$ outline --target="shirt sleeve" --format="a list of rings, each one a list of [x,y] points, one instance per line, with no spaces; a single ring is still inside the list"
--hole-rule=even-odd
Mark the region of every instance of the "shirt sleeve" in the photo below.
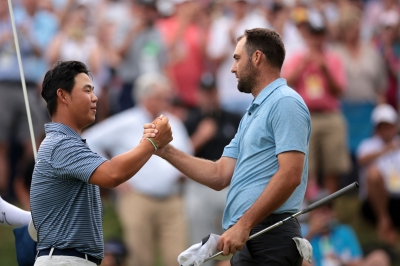
[[[56,144],[53,150],[51,157],[51,164],[54,169],[55,173],[58,178],[67,179],[74,179],[82,181],[88,183],[91,176],[95,169],[101,165],[106,159],[97,154],[90,150],[86,143],[81,140],[72,138],[64,138]]]
[[[307,155],[311,128],[311,121],[309,113],[304,103],[303,103],[291,96],[280,98],[274,105],[269,116],[269,121],[275,140],[275,152],[276,156],[282,152],[291,151],[299,151]]]

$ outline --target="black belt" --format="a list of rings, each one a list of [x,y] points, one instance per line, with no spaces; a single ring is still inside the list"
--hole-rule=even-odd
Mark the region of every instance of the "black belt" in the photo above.
[[[60,249],[54,248],[52,255],[53,256],[70,256],[77,257],[81,258],[86,259],[85,255],[86,255],[88,260],[96,264],[96,265],[100,265],[102,261],[101,259],[98,259],[90,255],[86,254],[80,252],[75,249],[71,248],[65,249]],[[51,250],[51,248],[47,248],[47,249],[40,250],[37,257],[49,255]]]

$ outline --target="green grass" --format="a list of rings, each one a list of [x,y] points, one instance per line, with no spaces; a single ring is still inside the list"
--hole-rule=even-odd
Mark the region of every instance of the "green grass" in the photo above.
[[[3,226],[0,226],[0,265],[14,266],[18,266],[16,261],[15,246],[14,238],[12,228]]]
[[[117,238],[121,240],[122,240],[122,228],[117,217],[113,204],[110,200],[103,200],[104,215],[103,220],[103,228],[104,240],[106,241],[111,238]]]

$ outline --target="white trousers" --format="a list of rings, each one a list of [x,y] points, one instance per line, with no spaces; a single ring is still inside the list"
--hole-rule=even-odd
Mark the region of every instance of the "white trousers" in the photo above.
[[[51,256],[47,255],[49,256],[42,256],[37,258],[35,262],[34,266],[97,266],[96,264],[90,261],[85,259],[72,256]]]

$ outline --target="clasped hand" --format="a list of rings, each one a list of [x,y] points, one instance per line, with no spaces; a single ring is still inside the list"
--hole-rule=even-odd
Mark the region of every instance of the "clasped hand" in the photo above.
[[[148,123],[143,126],[144,127],[144,131],[143,135],[142,140],[148,138],[152,138],[158,147],[158,148],[162,148],[167,145],[167,144],[173,140],[171,127],[169,123],[169,119],[162,115],[161,116],[156,118],[152,123]]]

